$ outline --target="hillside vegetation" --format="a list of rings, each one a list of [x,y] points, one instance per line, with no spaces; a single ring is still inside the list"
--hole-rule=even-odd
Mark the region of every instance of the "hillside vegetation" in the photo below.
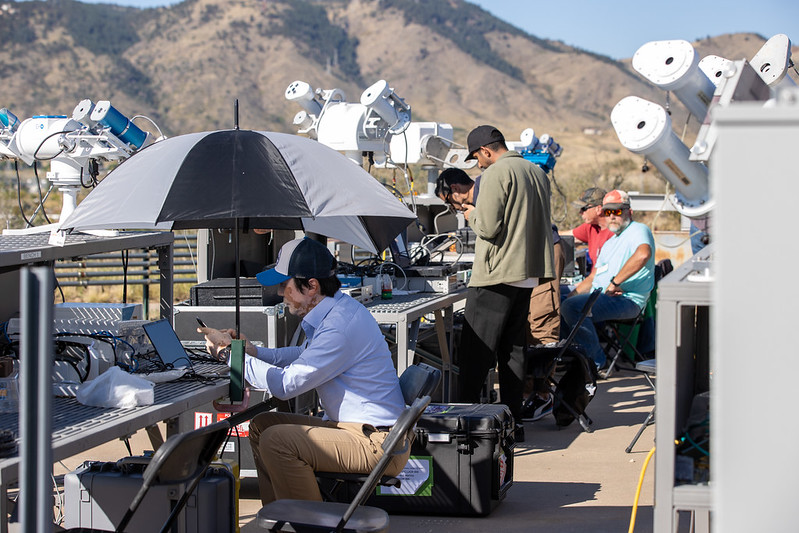
[[[300,109],[282,96],[288,84],[299,79],[324,89],[341,88],[352,102],[371,84],[383,78],[412,106],[413,120],[451,123],[455,129],[455,140],[463,144],[468,130],[487,122],[498,126],[510,140],[519,138],[521,131],[532,126],[538,135],[549,133],[565,148],[554,173],[556,184],[570,203],[586,186],[620,187],[647,192],[665,192],[665,184],[653,172],[641,173],[642,159],[627,152],[618,142],[609,121],[610,110],[621,98],[632,94],[663,103],[666,94],[650,86],[630,68],[629,61],[619,61],[526,33],[463,0],[414,1],[410,0],[186,0],[169,8],[140,9],[62,0],[0,3],[0,31],[5,45],[0,53],[0,70],[5,78],[0,107],[7,107],[22,119],[37,114],[69,114],[81,99],[108,100],[127,116],[144,115],[154,120],[167,135],[233,127],[233,101],[239,100],[241,128],[295,132],[291,117]],[[766,40],[761,35],[740,34],[709,37],[695,43],[702,56],[711,53],[735,59],[752,56]],[[15,176],[6,163],[1,212],[11,226],[19,222],[16,203]],[[681,134],[686,115],[676,98],[671,102],[675,127]],[[24,190],[35,186],[31,169],[23,167]],[[574,208],[565,213],[562,200],[557,212],[567,214],[566,225],[578,220]],[[696,124],[690,123],[687,136],[695,134]],[[141,119],[136,124],[151,130]]]

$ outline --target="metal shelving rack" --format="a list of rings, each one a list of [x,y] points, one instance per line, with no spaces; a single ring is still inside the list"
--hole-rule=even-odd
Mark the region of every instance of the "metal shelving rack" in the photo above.
[[[654,533],[674,533],[679,511],[694,511],[695,532],[709,531],[709,514],[711,499],[710,484],[675,484],[675,438],[682,433],[694,395],[707,389],[709,376],[709,311],[711,307],[713,248],[710,244],[658,283],[657,370],[656,411],[655,498]]]
[[[22,235],[0,235],[0,287],[9,294],[8,299],[16,299],[19,288],[17,271],[23,266],[30,265],[53,264],[56,260],[69,258],[84,257],[96,254],[128,249],[153,248],[158,251],[158,266],[160,273],[160,316],[172,320],[174,235],[170,232],[121,232],[115,236],[96,236],[77,233],[68,235],[63,246],[52,245],[48,243],[49,233]],[[15,307],[16,302],[5,302],[8,309]]]

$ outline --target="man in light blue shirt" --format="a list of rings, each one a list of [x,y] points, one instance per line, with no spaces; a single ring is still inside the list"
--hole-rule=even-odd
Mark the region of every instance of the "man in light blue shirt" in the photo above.
[[[278,399],[289,399],[316,388],[325,417],[316,417],[287,413],[267,412],[253,418],[249,426],[251,444],[258,473],[260,494],[263,504],[282,498],[322,500],[313,471],[369,473],[382,455],[382,442],[404,408],[404,401],[388,347],[376,321],[363,305],[339,291],[340,283],[335,273],[336,261],[324,245],[307,238],[290,241],[281,248],[275,268],[259,273],[256,278],[264,285],[279,285],[279,292],[291,313],[303,318],[302,326],[308,340],[301,346],[270,349],[246,343],[245,378],[254,387],[267,390]],[[224,356],[235,332],[201,328],[211,354]],[[394,457],[386,475],[396,475],[403,469],[410,451],[403,456]]]
[[[606,357],[593,324],[610,320],[630,319],[636,317],[645,306],[650,293],[654,286],[654,265],[655,247],[653,235],[646,225],[633,221],[628,193],[614,189],[603,198],[603,213],[608,222],[608,227],[614,234],[603,246],[590,275],[582,281],[561,305],[562,324],[570,329],[578,321],[585,302],[594,289],[601,288],[603,292],[593,305],[590,315],[583,322],[575,336],[575,342],[582,347],[600,369],[606,363]]]

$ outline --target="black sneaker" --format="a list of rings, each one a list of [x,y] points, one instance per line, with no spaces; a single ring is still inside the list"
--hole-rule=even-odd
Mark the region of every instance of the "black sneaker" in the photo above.
[[[526,401],[522,413],[522,421],[536,421],[552,413],[553,405],[553,399],[551,393],[546,399],[542,399],[533,393],[534,398],[532,402]]]

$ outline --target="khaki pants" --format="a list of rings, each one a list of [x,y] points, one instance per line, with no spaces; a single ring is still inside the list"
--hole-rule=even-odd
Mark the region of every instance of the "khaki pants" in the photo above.
[[[253,418],[249,426],[251,444],[257,470],[261,500],[264,505],[277,499],[322,500],[314,472],[319,471],[368,474],[376,465],[383,453],[382,444],[389,432],[377,430],[369,424],[332,422],[316,417],[288,413],[266,412]],[[410,448],[406,453],[393,457],[384,475],[396,476],[403,469],[410,453]]]
[[[531,294],[528,318],[529,326],[527,340],[529,345],[547,344],[559,341],[560,327],[560,282],[565,266],[565,253],[560,241],[554,245],[554,255],[556,278],[548,282],[539,285],[534,288]],[[545,376],[532,379],[528,379],[525,384],[525,397],[533,390],[544,396],[548,389]]]
[[[565,253],[560,242],[554,244],[554,255],[556,278],[550,281],[540,284],[533,289],[531,294],[528,318],[529,328],[528,343],[534,345],[551,343],[559,341],[560,319],[560,280],[565,267]]]

